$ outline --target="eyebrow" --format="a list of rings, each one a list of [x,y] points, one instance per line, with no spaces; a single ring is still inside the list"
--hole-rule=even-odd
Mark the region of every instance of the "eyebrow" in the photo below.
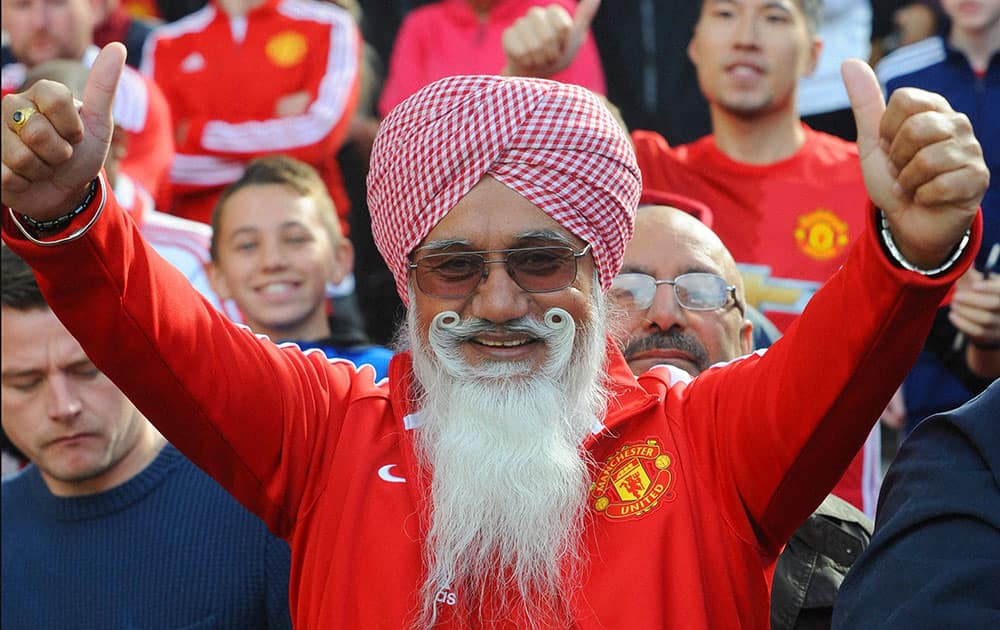
[[[786,0],[772,0],[764,4],[762,10],[779,9],[789,12],[793,10],[789,4],[791,3]],[[737,0],[706,0],[705,5],[734,5],[738,4]],[[791,0],[793,3],[795,0]]]
[[[720,271],[712,269],[702,265],[690,265],[682,269],[675,277],[686,274],[693,273],[703,273],[715,275],[721,277],[725,280],[724,274]],[[618,273],[641,273],[656,278],[656,274],[649,267],[639,264],[624,264]]]
[[[230,239],[245,235],[253,235],[258,234],[260,230],[254,227],[238,227],[229,234],[227,238]]]
[[[549,229],[536,230],[520,234],[515,237],[515,242],[520,241],[551,241],[573,248],[578,247],[568,236],[561,232]]]
[[[515,235],[512,240],[513,248],[517,248],[523,241],[550,241],[555,244],[562,245],[575,249],[577,245],[566,235],[554,230],[545,229],[541,230],[532,230]],[[431,241],[413,251],[438,251],[455,248],[472,248],[472,243],[466,239],[442,239]]]
[[[309,226],[304,222],[297,219],[291,219],[280,222],[276,227],[280,230],[291,228],[298,228],[309,229]],[[264,230],[256,226],[245,226],[235,227],[229,237],[237,236],[246,233],[256,234]]]
[[[0,376],[0,380],[6,381],[10,379],[14,379],[24,377],[38,375],[43,373],[43,370],[37,369],[27,369],[23,370],[4,370]]]
[[[0,375],[0,379],[4,380],[28,376],[43,375],[48,371],[42,368],[28,368],[22,369],[4,370]],[[84,367],[96,367],[90,359],[86,358],[82,358],[65,365],[59,366],[59,370],[68,371]]]

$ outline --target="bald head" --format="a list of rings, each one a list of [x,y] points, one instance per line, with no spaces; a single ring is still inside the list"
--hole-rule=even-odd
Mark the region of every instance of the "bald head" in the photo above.
[[[626,264],[629,259],[628,250],[640,235],[651,240],[659,240],[663,249],[662,258],[673,258],[681,253],[671,251],[677,249],[689,253],[696,258],[703,258],[714,262],[718,273],[730,284],[736,285],[740,303],[744,302],[742,277],[739,273],[734,259],[717,234],[688,212],[675,207],[660,205],[640,206],[637,212],[635,237],[626,252]]]
[[[693,310],[681,306],[671,285],[659,284],[649,309],[627,313],[625,324],[624,354],[634,373],[639,374],[658,364],[670,364],[696,375],[712,364],[733,359],[750,351],[752,325],[747,322],[729,290],[724,306],[714,310]],[[688,213],[673,207],[655,205],[639,207],[636,218],[635,234],[626,249],[621,273],[645,274],[658,281],[673,280],[682,275],[696,273],[717,275],[734,288],[738,304],[745,304],[742,280],[732,256],[714,232]]]

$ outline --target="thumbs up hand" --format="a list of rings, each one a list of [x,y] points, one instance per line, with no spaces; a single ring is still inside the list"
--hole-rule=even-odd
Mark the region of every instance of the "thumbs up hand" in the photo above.
[[[858,146],[865,183],[872,202],[885,213],[893,239],[905,260],[922,269],[934,269],[946,260],[971,224],[989,183],[989,174],[981,149],[966,115],[954,111],[941,95],[913,88],[897,89],[885,105],[877,78],[867,64],[858,60],[847,60],[842,66],[842,74],[858,128]]]
[[[103,49],[90,70],[82,104],[75,100],[69,88],[59,83],[43,80],[33,85],[25,92],[4,97],[2,103],[2,164],[0,168],[0,191],[4,205],[39,221],[51,219],[67,213],[84,199],[89,185],[101,170],[110,145],[113,129],[112,104],[125,59],[125,47],[118,43],[111,43]]]
[[[509,76],[522,76],[548,78],[569,66],[585,40],[592,21],[600,5],[600,0],[581,0],[572,18],[563,7],[557,4],[533,7],[513,24],[504,31],[502,38],[506,60],[502,74]]]

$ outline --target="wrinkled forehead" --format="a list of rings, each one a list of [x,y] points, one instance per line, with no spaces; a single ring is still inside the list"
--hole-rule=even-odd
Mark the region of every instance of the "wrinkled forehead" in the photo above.
[[[52,362],[63,364],[87,359],[86,355],[78,342],[48,307],[23,309],[4,306],[0,310],[0,368],[7,374],[10,370],[43,369]]]

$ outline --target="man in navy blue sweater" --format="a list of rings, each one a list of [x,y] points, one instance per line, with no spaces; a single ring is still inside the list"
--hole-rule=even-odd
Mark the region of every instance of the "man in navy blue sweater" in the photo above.
[[[2,249],[2,378],[2,425],[10,439],[33,464],[2,485],[2,577],[0,625],[5,628],[67,628],[105,630],[111,628],[207,628],[220,629],[291,628],[288,606],[289,548],[215,483],[173,448],[91,361],[45,303],[29,267],[4,245]]]
[[[1000,573],[1000,432],[996,431],[1000,410],[1000,380],[994,382],[982,394],[955,410],[926,419],[908,436],[887,475],[879,502],[875,532],[868,548],[852,567],[838,594],[834,614],[834,629],[877,628],[1000,628],[1000,600],[996,581]]]

